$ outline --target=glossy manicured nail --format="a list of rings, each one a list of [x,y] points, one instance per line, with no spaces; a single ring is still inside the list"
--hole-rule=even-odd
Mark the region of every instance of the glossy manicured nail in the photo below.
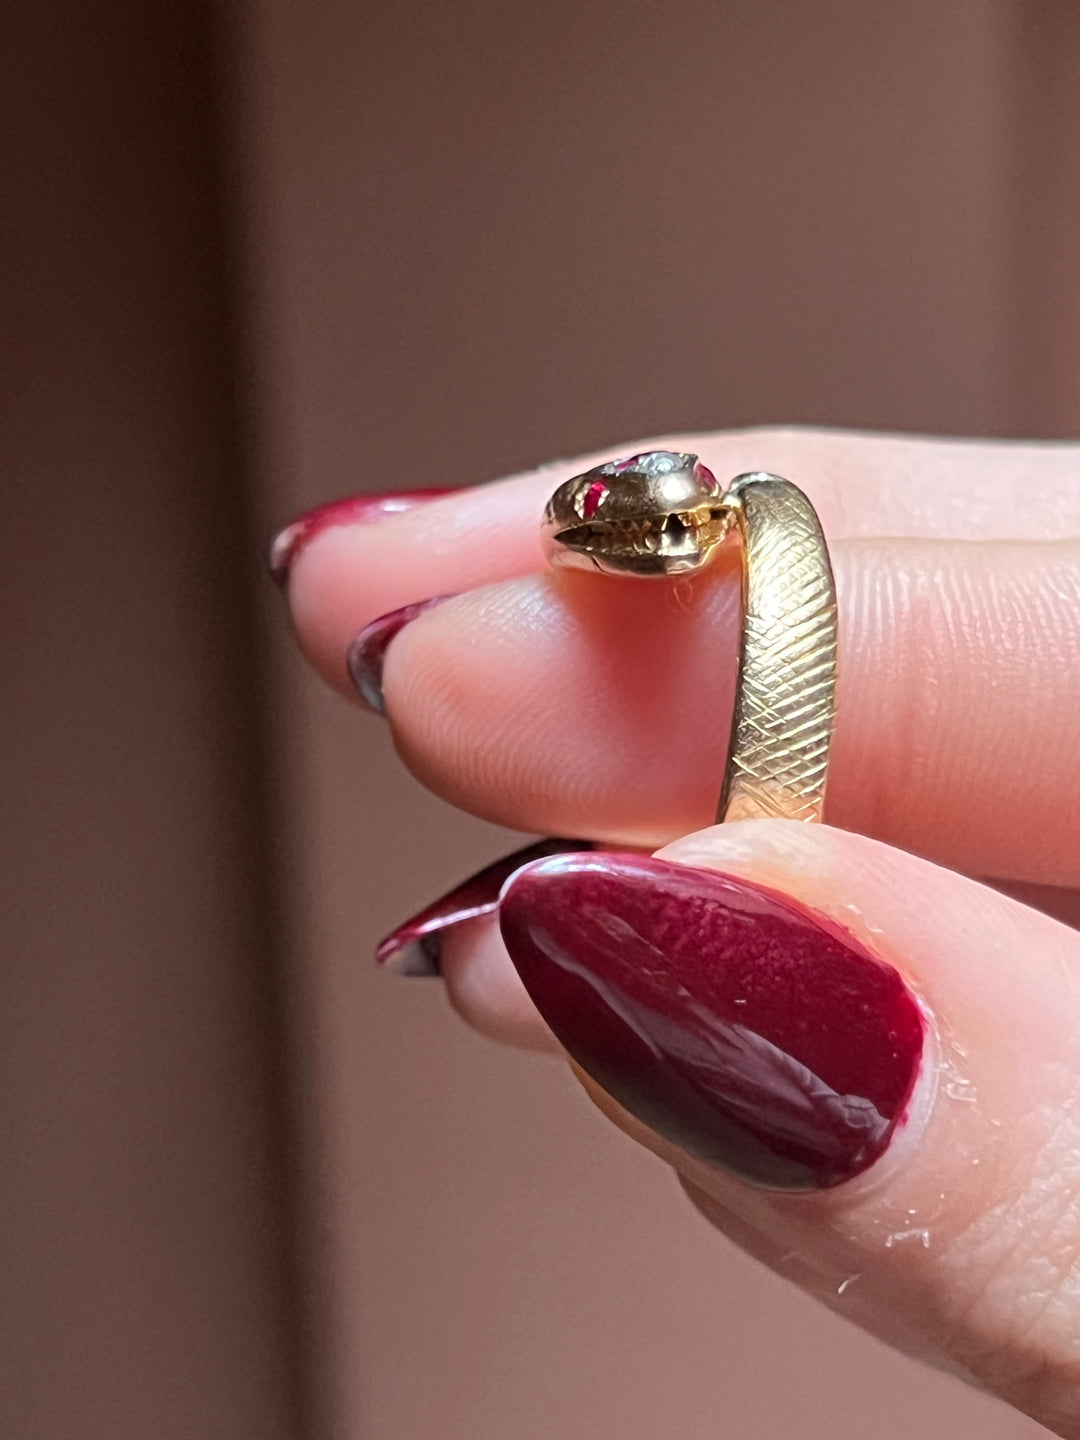
[[[283,528],[272,541],[268,563],[271,576],[282,588],[286,585],[292,565],[299,554],[315,535],[330,527],[351,524],[375,522],[415,508],[450,493],[451,489],[443,488],[361,495],[329,503],[304,514]]]
[[[407,976],[433,976],[439,974],[443,939],[448,930],[461,923],[496,911],[502,887],[514,872],[528,863],[552,855],[593,850],[592,842],[572,839],[550,838],[537,841],[498,860],[477,872],[399,926],[379,943],[376,954],[378,964],[396,974]]]
[[[600,853],[542,860],[517,873],[504,890],[498,913],[504,942],[532,1000],[570,1056],[625,1109],[696,1157],[763,1188],[791,1191],[831,1187],[862,1172],[881,1156],[905,1115],[920,1065],[925,1030],[921,1012],[900,976],[839,926],[806,910],[794,900],[737,879],[648,858]]]
[[[401,607],[376,618],[361,630],[350,644],[346,659],[348,674],[365,705],[376,714],[385,715],[386,711],[382,688],[383,668],[388,647],[405,626],[422,613],[453,596],[437,596]]]

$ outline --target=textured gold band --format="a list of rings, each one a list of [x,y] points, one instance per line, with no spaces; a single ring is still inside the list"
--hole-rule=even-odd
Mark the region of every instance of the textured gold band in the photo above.
[[[829,751],[835,716],[837,621],[835,589],[827,548],[815,511],[803,493],[793,484],[767,472],[738,476],[724,496],[741,531],[743,543],[743,625],[739,672],[729,752],[717,819],[780,818],[814,821],[821,819]]]

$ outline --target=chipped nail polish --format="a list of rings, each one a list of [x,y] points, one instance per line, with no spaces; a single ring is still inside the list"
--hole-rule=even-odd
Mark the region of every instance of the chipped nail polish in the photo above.
[[[326,504],[302,515],[278,532],[271,544],[268,564],[271,576],[279,586],[285,587],[294,560],[316,534],[334,526],[376,522],[415,508],[452,492],[448,487],[357,495]]]
[[[504,890],[499,912],[503,940],[533,1002],[571,1057],[624,1108],[694,1156],[762,1188],[801,1192],[833,1186],[862,1173],[882,1155],[905,1116],[919,1070],[925,1029],[922,1013],[900,975],[839,926],[789,898],[743,880],[645,857],[600,852],[543,859],[516,873]]]
[[[535,860],[557,854],[592,851],[592,842],[578,839],[546,838],[532,843],[495,861],[469,877],[396,928],[379,943],[376,953],[377,964],[401,976],[433,976],[439,974],[442,943],[446,932],[460,923],[497,912],[500,891],[507,879],[523,866]]]

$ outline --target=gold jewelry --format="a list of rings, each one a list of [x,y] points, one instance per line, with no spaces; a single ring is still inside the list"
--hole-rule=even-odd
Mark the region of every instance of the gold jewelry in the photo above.
[[[665,578],[693,573],[708,565],[731,534],[740,537],[743,574],[743,622],[732,730],[717,819],[778,818],[820,821],[835,712],[837,617],[834,583],[828,553],[816,513],[805,495],[791,482],[764,472],[741,474],[724,490],[694,454],[655,451],[604,464],[559,486],[547,504],[541,534],[550,563],[622,577]]]

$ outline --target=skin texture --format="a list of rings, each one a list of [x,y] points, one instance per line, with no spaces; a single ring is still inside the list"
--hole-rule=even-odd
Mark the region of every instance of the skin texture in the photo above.
[[[452,802],[517,828],[661,849],[664,861],[761,885],[839,927],[900,977],[928,1018],[923,1060],[907,1120],[864,1174],[806,1195],[763,1191],[690,1153],[625,1108],[576,1062],[576,1074],[602,1113],[676,1169],[694,1203],[735,1243],[882,1339],[971,1377],[1071,1440],[1080,1440],[1080,1209],[1075,1198],[1080,1147],[1080,938],[1076,933],[1080,804],[1080,447],[935,441],[791,431],[638,440],[522,478],[436,500],[382,523],[323,530],[294,559],[288,599],[302,648],[331,683],[349,693],[344,657],[355,634],[378,615],[437,593],[456,595],[401,630],[384,654],[383,691],[397,746],[413,772]],[[602,459],[653,447],[695,451],[720,478],[763,467],[795,479],[818,507],[837,569],[841,611],[841,692],[825,826],[756,821],[705,829],[722,768],[737,618],[734,576],[718,567],[688,588],[653,589],[587,576],[542,574],[537,536],[539,513],[556,484]],[[509,960],[493,916],[442,933],[442,970],[453,1004],[473,1025],[511,1044],[555,1045]]]
[[[337,526],[379,522],[449,493],[445,488],[414,491],[397,491],[349,497],[326,504],[304,514],[278,532],[273,541],[268,559],[268,566],[272,579],[283,588],[287,586],[293,561],[320,532]]]
[[[525,579],[449,601],[402,630],[387,655],[382,677],[398,745],[409,767],[446,799],[504,825],[542,833],[586,834],[613,845],[654,846],[712,821],[732,705],[739,622],[737,576],[719,564],[675,605],[665,588],[560,573]],[[966,544],[938,541],[840,541],[833,549],[840,607],[839,725],[831,761],[827,817],[831,823],[872,835],[970,873],[1063,885],[1080,883],[1080,854],[1066,801],[1080,803],[1080,750],[1072,740],[1080,704],[1080,543]]]

